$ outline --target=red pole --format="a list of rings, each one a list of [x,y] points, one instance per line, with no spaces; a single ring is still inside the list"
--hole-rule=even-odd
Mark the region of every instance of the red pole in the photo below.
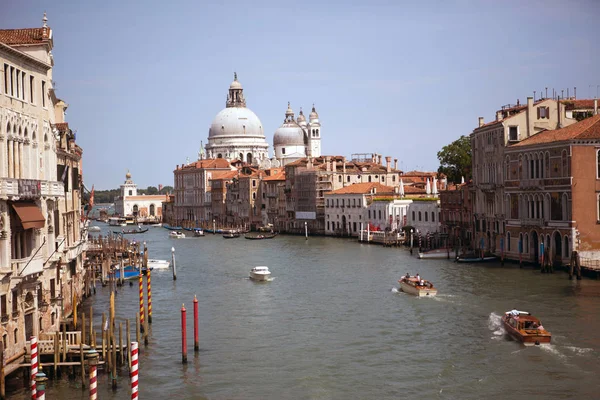
[[[183,304],[182,303],[181,313],[181,317],[182,339],[182,363],[185,364],[187,363],[187,352],[186,343],[187,339],[186,324],[186,310]]]
[[[37,399],[36,376],[38,372],[38,356],[37,341],[37,337],[31,336],[30,340],[31,348],[31,375],[30,386],[32,398],[33,400]]]
[[[194,307],[194,351],[197,352],[199,351],[199,342],[198,321],[198,301],[196,296],[195,294],[193,303]]]

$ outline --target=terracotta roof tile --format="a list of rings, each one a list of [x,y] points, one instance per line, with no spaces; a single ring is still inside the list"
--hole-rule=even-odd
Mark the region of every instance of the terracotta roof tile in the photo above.
[[[236,170],[234,171],[216,171],[212,172],[212,176],[211,176],[210,180],[223,180],[232,179],[238,175],[238,171]]]
[[[369,182],[365,183],[356,183],[334,191],[329,192],[329,194],[370,194],[373,188],[376,190],[376,194],[394,194],[394,188],[392,187],[383,185],[377,182]]]
[[[187,165],[182,166],[181,169],[194,169],[199,168],[197,169],[205,168],[203,169],[220,168],[231,168],[230,163],[226,159],[220,158],[215,159],[205,159],[194,162]]]
[[[526,146],[539,144],[557,142],[578,139],[600,139],[600,114],[586,119],[564,128],[553,130],[547,130],[539,133],[509,147],[510,148]]]
[[[272,175],[266,176],[263,179],[263,181],[285,181],[286,175],[285,176],[285,171],[279,171],[279,172]]]
[[[39,44],[49,39],[50,31],[49,27],[43,28],[6,29],[0,29],[0,42],[10,45]]]
[[[577,100],[562,100],[561,103],[565,104],[565,109],[568,110],[593,110],[594,108],[594,99],[579,99]]]

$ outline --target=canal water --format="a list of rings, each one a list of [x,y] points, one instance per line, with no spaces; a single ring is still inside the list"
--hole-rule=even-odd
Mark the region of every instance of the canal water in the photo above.
[[[400,398],[457,399],[592,399],[600,394],[600,280],[569,281],[565,273],[544,274],[512,264],[463,265],[446,260],[420,260],[403,249],[360,244],[353,240],[317,237],[279,236],[272,240],[223,239],[219,234],[202,238],[168,239],[168,230],[155,227],[135,239],[148,242],[150,258],[170,259],[172,245],[176,254],[177,280],[173,281],[171,269],[152,273],[153,319],[148,347],[141,346],[139,377],[140,399],[396,399]],[[505,337],[500,322],[501,313],[514,308],[533,312],[553,334],[551,346],[525,347]],[[397,280],[407,272],[432,280],[439,290],[437,298],[416,298],[398,291]],[[138,307],[137,284],[119,288],[116,302],[118,321],[134,320]],[[78,381],[50,383],[46,399],[87,399],[87,389],[82,391]],[[128,375],[124,369],[116,392],[111,391],[106,373],[99,373],[99,399],[126,399],[130,397]],[[101,313],[108,311],[108,288],[99,287],[89,302],[94,308],[96,328],[100,325]],[[183,303],[188,311],[188,365],[181,364],[180,311]],[[193,295],[198,297],[200,322],[200,353],[193,354]],[[258,283],[247,279],[251,266],[266,265],[272,270],[272,282]],[[19,389],[10,396],[19,399],[29,398],[25,389]]]

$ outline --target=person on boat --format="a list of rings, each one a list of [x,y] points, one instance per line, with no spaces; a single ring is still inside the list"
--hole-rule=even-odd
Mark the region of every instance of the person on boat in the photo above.
[[[419,273],[417,273],[416,277],[417,281],[420,281],[421,279]]]
[[[425,284],[424,285],[424,280],[421,279],[420,282],[420,286],[424,286]]]
[[[407,272],[405,276],[406,279],[409,279],[410,278],[410,274]]]

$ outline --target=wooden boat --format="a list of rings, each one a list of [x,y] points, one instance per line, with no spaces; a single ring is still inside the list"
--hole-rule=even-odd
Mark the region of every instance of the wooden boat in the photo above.
[[[178,239],[184,238],[186,237],[184,233],[177,231],[173,231],[169,233],[169,237],[171,238]]]
[[[401,290],[406,293],[414,295],[418,297],[434,296],[437,294],[437,290],[431,282],[424,280],[420,280],[416,277],[404,276],[398,281],[400,285]]]
[[[449,249],[435,249],[425,252],[419,252],[419,259],[448,259],[450,258],[449,254]]]
[[[205,235],[204,231],[200,228],[196,228],[192,231],[194,232],[194,237],[204,237]]]
[[[496,256],[484,256],[483,258],[479,256],[471,255],[468,255],[464,256],[459,256],[456,258],[456,262],[467,263],[477,263],[493,261],[497,260],[499,258]]]
[[[513,310],[505,313],[503,319],[503,325],[506,332],[509,336],[527,346],[545,344],[549,344],[551,341],[551,333],[544,329],[540,320],[529,313],[523,311]]]
[[[137,229],[126,230],[118,231],[112,231],[116,234],[139,234],[147,232],[149,230],[148,228],[144,229],[139,228]]]
[[[235,238],[239,238],[240,236],[241,235],[237,232],[235,231],[231,231],[223,234],[223,238],[228,239]]]
[[[245,237],[245,239],[254,240],[259,240],[270,239],[274,238],[277,234],[275,233],[258,233],[260,234],[251,235],[247,234],[243,237]]]
[[[178,226],[174,227],[167,224],[163,224],[163,228],[170,230],[177,231],[181,231],[182,229],[183,228]]]
[[[257,266],[253,268],[252,268],[250,272],[250,278],[256,281],[267,281],[270,277],[271,273],[268,268],[269,267],[263,266]]]

